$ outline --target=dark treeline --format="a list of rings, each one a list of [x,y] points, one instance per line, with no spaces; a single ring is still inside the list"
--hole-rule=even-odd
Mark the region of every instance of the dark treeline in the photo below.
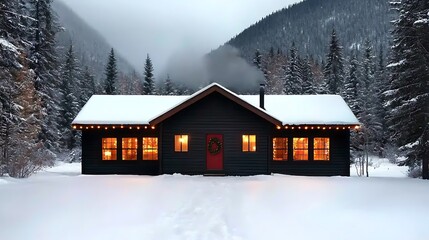
[[[267,51],[272,47],[285,52],[290,48],[290,43],[295,42],[297,50],[303,54],[313,56],[316,60],[321,61],[326,51],[326,41],[330,36],[332,29],[335,28],[344,48],[348,50],[362,46],[366,39],[371,41],[373,45],[378,46],[381,44],[387,49],[389,38],[390,21],[393,13],[389,11],[389,0],[305,0],[273,13],[265,17],[230,40],[228,44],[237,48],[242,54],[245,59],[252,60],[255,49]]]

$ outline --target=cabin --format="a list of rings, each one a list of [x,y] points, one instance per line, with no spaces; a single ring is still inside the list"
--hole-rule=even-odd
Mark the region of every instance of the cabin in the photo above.
[[[191,175],[229,175],[240,176],[277,173],[282,174],[317,176],[350,176],[350,132],[360,128],[359,122],[343,99],[336,95],[266,95],[262,84],[259,95],[238,95],[216,82],[189,96],[119,95],[95,95],[91,97],[71,124],[74,129],[82,131],[82,174],[128,174],[149,175],[172,174],[177,173]]]

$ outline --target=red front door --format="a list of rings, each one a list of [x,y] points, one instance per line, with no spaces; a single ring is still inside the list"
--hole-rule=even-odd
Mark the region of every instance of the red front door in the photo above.
[[[206,152],[207,170],[223,170],[223,151],[224,147],[223,140],[223,136],[220,134],[209,134],[207,135],[206,144]]]

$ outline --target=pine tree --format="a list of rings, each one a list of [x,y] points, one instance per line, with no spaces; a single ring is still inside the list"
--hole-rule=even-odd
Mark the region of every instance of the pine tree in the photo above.
[[[155,84],[153,71],[154,71],[151,59],[150,58],[148,53],[147,56],[145,63],[144,71],[144,75],[143,94],[146,95],[155,95],[156,93],[155,88]]]
[[[75,85],[79,89],[81,93],[82,89],[80,89],[80,84],[77,79],[77,74],[78,74],[76,66],[76,59],[75,59],[72,45],[71,44],[66,56],[66,60],[62,68],[62,81],[60,87],[60,91],[61,95],[59,115],[60,116],[59,125],[59,129],[61,132],[61,137],[60,139],[62,147],[66,149],[71,150],[76,146],[76,131],[71,128],[71,124],[74,118],[77,114],[79,105],[78,100],[73,90]]]
[[[270,52],[266,61],[266,93],[269,94],[282,94],[284,85],[285,70],[284,67],[286,64],[286,57],[279,51],[275,54],[273,48],[271,48]]]
[[[292,43],[292,46],[290,52],[290,56],[287,67],[285,79],[284,84],[283,93],[288,94],[302,94],[303,90],[302,89],[302,78],[301,71],[298,54],[295,45],[295,43]]]
[[[363,124],[361,131],[364,135],[365,145],[365,150],[366,154],[373,153],[379,153],[381,150],[381,146],[380,146],[382,134],[381,121],[376,113],[376,107],[379,97],[376,93],[375,70],[376,66],[374,61],[375,57],[373,52],[373,48],[369,40],[366,40],[364,46],[364,54],[362,60],[361,69],[361,79],[362,87],[360,90],[360,104],[362,108],[358,116],[359,121]]]
[[[418,173],[423,159],[427,160],[429,156],[428,127],[429,121],[429,66],[428,68],[429,56],[428,52],[429,46],[429,24],[428,19],[429,5],[429,1],[409,0],[405,0],[401,2],[395,2],[393,7],[397,9],[400,14],[398,19],[394,22],[392,54],[392,59],[389,66],[391,72],[389,89],[385,93],[389,110],[387,120],[388,127],[391,133],[390,138],[399,148],[406,157],[406,159],[403,163],[410,167],[411,173],[416,169]]]
[[[359,62],[357,58],[358,53],[356,48],[353,52],[350,58],[349,63],[348,75],[347,75],[344,87],[343,94],[344,98],[348,105],[356,116],[360,115],[361,111],[361,103],[360,101],[362,85],[360,82],[360,66]],[[351,131],[351,161],[353,162],[357,159],[362,159],[363,154],[364,144],[362,132],[357,132]]]
[[[345,100],[355,115],[359,115],[361,111],[361,107],[360,98],[361,93],[360,93],[362,86],[360,82],[361,77],[360,76],[360,66],[359,62],[357,58],[357,51],[356,49],[350,58],[348,73],[344,87],[343,95]]]
[[[176,90],[175,90],[170,77],[168,74],[167,77],[164,83],[163,94],[166,95],[174,95],[176,94]]]
[[[307,56],[308,57],[304,58],[302,65],[302,82],[303,94],[306,94],[311,95],[316,93],[315,86],[314,78],[310,61],[309,57]]]
[[[21,178],[26,177],[45,166],[52,163],[54,157],[52,153],[44,150],[44,145],[38,137],[38,135],[41,130],[40,118],[41,108],[41,100],[34,86],[32,79],[34,79],[34,73],[28,69],[27,59],[25,57],[21,57],[22,68],[16,72],[15,81],[19,87],[13,100],[19,107],[16,112],[17,118],[14,123],[11,133],[10,156],[10,161],[6,164],[7,173],[12,177],[16,177]]]
[[[85,67],[83,74],[83,78],[81,83],[82,93],[80,96],[79,103],[80,108],[82,108],[86,103],[92,95],[96,94],[97,90],[97,89],[94,76],[88,67]]]
[[[380,121],[381,132],[380,133],[380,140],[379,147],[380,145],[379,157],[383,157],[385,153],[385,146],[387,143],[388,134],[386,122],[386,110],[384,106],[386,102],[385,97],[383,93],[386,91],[388,83],[387,80],[385,66],[383,47],[384,46],[380,45],[379,49],[377,69],[375,75],[375,96],[376,96],[374,104],[374,113]]]
[[[116,94],[116,84],[118,72],[117,69],[116,60],[113,48],[112,48],[109,55],[108,60],[105,71],[106,78],[105,83],[105,93],[109,95]]]
[[[324,79],[328,93],[333,94],[340,94],[341,92],[344,79],[344,70],[342,52],[342,47],[340,44],[336,34],[335,29],[333,29],[329,48],[329,52],[326,58],[326,64],[324,67]]]
[[[59,133],[57,122],[58,118],[57,107],[58,109],[58,94],[57,89],[59,85],[59,80],[58,63],[57,58],[55,36],[59,30],[53,14],[51,6],[52,0],[30,0],[31,7],[30,12],[33,19],[32,34],[31,40],[34,44],[31,48],[30,55],[31,63],[30,68],[34,70],[35,74],[34,82],[35,88],[41,99],[42,111],[41,131],[38,138],[43,141],[46,147],[54,151],[59,149],[58,141]]]

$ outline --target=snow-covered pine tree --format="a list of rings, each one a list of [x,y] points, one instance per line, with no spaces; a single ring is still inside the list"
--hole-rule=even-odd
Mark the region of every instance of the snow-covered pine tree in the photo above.
[[[59,137],[58,123],[58,93],[57,89],[60,83],[59,78],[58,63],[57,58],[55,36],[59,29],[52,11],[51,4],[53,0],[30,0],[30,13],[33,20],[31,36],[32,45],[30,53],[30,57],[31,61],[30,68],[34,70],[35,74],[35,88],[41,99],[42,111],[41,131],[39,137],[44,143],[46,147],[54,151],[59,149],[58,141]]]
[[[361,111],[360,98],[360,89],[362,86],[360,82],[361,77],[360,76],[360,66],[359,62],[357,58],[358,51],[356,48],[351,55],[349,62],[348,73],[344,86],[343,95],[345,100],[355,115],[359,115]]]
[[[0,43],[0,113],[0,176],[7,172],[6,168],[10,160],[11,140],[12,128],[15,124],[18,119],[17,112],[19,106],[14,100],[18,87],[11,72],[12,69],[14,69],[13,64],[16,60],[17,51],[16,53],[11,49],[7,49],[4,45]]]
[[[352,53],[349,61],[347,75],[345,81],[343,92],[344,99],[355,115],[357,116],[362,112],[360,98],[362,85],[360,81],[361,80],[360,73],[360,64],[357,58],[358,53],[358,49],[354,49]],[[351,143],[350,147],[351,153],[351,161],[352,163],[356,161],[358,172],[359,174],[363,174],[363,167],[364,169],[363,160],[363,153],[364,145],[363,136],[362,132],[351,131]]]
[[[311,95],[316,93],[315,89],[315,85],[314,78],[311,65],[310,59],[307,55],[303,60],[302,67],[302,86],[303,92],[301,93]]]
[[[164,83],[163,92],[164,95],[176,95],[176,90],[175,90],[171,80],[170,75],[167,75],[167,77]]]
[[[294,43],[292,43],[289,60],[286,69],[286,76],[285,74],[283,93],[286,94],[291,95],[302,94],[303,90],[302,89],[302,77],[298,53]]]
[[[423,161],[429,159],[429,145],[428,141],[429,121],[429,67],[427,63],[429,62],[429,56],[428,52],[429,46],[429,2],[418,0],[402,0],[404,1],[392,3],[392,7],[398,10],[399,14],[399,18],[394,22],[392,54],[389,66],[390,72],[390,83],[389,88],[385,93],[387,100],[388,113],[387,122],[390,133],[390,139],[395,142],[406,158],[403,163],[410,167],[410,175],[417,176],[421,174],[420,167]]]
[[[324,66],[324,80],[327,91],[331,94],[340,94],[343,86],[344,76],[344,69],[343,62],[344,62],[342,54],[342,47],[336,34],[335,28],[332,31],[330,44],[329,47],[329,51],[326,58],[326,63]]]
[[[271,48],[269,53],[268,58],[265,62],[267,63],[265,68],[266,72],[266,94],[282,94],[284,83],[285,70],[286,62],[286,58],[279,49],[275,54],[273,48]]]
[[[11,133],[10,160],[6,166],[7,172],[10,176],[21,178],[26,177],[45,166],[51,164],[55,156],[50,151],[46,151],[43,143],[38,136],[41,130],[40,118],[41,110],[41,100],[39,95],[35,89],[34,82],[34,72],[28,69],[27,59],[22,53],[20,59],[22,66],[16,73],[15,77],[16,85],[19,86],[13,101],[20,107],[16,110],[17,118],[14,123]]]
[[[16,0],[10,0],[6,1],[0,0],[0,116],[0,175],[6,173],[14,177],[24,177],[33,172],[35,167],[40,167],[40,163],[49,158],[43,148],[43,144],[37,142],[41,124],[41,112],[40,92],[35,91],[34,72],[28,68],[28,64],[29,60],[27,50],[36,43],[31,41],[34,28],[29,27],[31,23],[34,23],[34,19],[29,16],[29,6],[28,1]],[[22,161],[25,157],[27,161]],[[43,158],[39,158],[42,154]]]
[[[375,57],[373,52],[373,48],[369,40],[366,40],[364,46],[364,51],[361,66],[361,80],[362,86],[359,90],[360,94],[360,101],[361,110],[357,115],[359,120],[362,124],[361,132],[364,138],[364,153],[368,162],[368,154],[380,153],[381,149],[380,142],[381,144],[382,131],[381,122],[376,112],[376,104],[379,100],[379,96],[376,95],[375,68],[376,65],[374,61]]]
[[[156,94],[155,87],[154,73],[152,72],[154,71],[151,59],[150,58],[150,57],[148,53],[145,62],[144,71],[144,75],[143,94],[146,95],[154,95]]]
[[[60,118],[58,123],[60,132],[60,136],[61,147],[67,150],[72,150],[76,145],[76,131],[71,128],[71,124],[79,109],[79,105],[78,98],[74,90],[77,89],[81,92],[79,79],[78,76],[79,73],[77,67],[77,63],[74,54],[72,45],[70,45],[68,52],[67,51],[65,62],[62,67],[62,76],[60,88],[60,96],[59,114]]]
[[[88,67],[85,67],[83,73],[82,80],[81,84],[82,92],[80,95],[79,102],[79,108],[82,108],[86,103],[92,95],[96,94],[97,90],[95,79],[94,75],[93,75]]]
[[[105,81],[105,86],[104,90],[106,94],[111,95],[112,95],[116,94],[116,84],[118,72],[117,69],[116,59],[113,48],[112,48],[109,55],[108,60],[105,71],[106,78]]]
[[[385,67],[384,50],[383,52],[384,46],[380,45],[378,54],[377,65],[375,75],[375,96],[376,96],[374,104],[374,113],[377,117],[380,122],[381,131],[380,133],[380,141],[379,146],[380,146],[378,155],[382,158],[385,154],[385,146],[387,142],[388,134],[386,123],[386,110],[384,106],[386,100],[383,93],[386,91],[388,83],[387,80]]]

